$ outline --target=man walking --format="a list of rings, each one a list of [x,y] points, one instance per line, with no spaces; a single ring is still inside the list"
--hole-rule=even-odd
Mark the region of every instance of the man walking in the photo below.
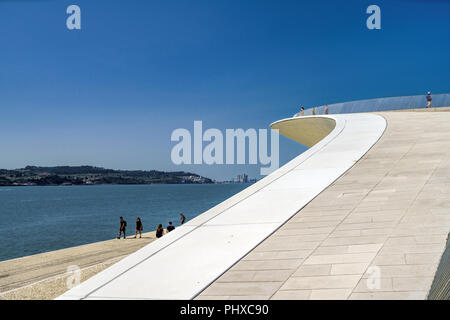
[[[123,239],[127,238],[126,237],[126,227],[127,223],[126,222],[123,218],[124,217],[120,217],[120,225],[119,234],[117,238],[118,239],[122,238],[121,237],[121,233],[123,232]]]
[[[432,97],[431,99],[431,94],[429,91],[426,97],[427,101],[427,105],[426,108],[430,108],[431,107]]]

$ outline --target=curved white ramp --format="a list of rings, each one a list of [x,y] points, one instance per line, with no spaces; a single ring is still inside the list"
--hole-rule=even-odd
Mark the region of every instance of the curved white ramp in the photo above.
[[[57,299],[192,299],[211,283],[271,234],[346,171],[367,152],[383,133],[386,127],[386,121],[380,116],[372,114],[349,114],[295,118],[282,120],[272,125],[276,128],[281,127],[281,133],[306,144],[314,144],[314,146],[262,180],[223,202],[161,238],[141,249],[62,295]],[[315,142],[326,135],[319,143]]]

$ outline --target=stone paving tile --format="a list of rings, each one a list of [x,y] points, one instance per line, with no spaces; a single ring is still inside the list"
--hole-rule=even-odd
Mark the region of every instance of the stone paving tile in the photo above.
[[[202,294],[198,296],[197,295],[196,300],[228,300],[229,298],[229,296],[219,296],[221,295],[212,296],[204,294]]]
[[[239,263],[234,266],[229,270],[239,270],[289,270],[296,269],[303,261],[303,259],[290,259],[284,260],[278,259],[280,260],[243,260]]]
[[[353,274],[362,275],[368,267],[369,263],[344,263],[340,264],[333,264],[331,268],[330,274],[333,275],[348,275]]]
[[[331,264],[324,264],[320,265],[303,265],[298,268],[293,275],[294,277],[309,276],[317,276],[330,275],[331,268]]]
[[[237,295],[235,296],[230,296],[229,295],[228,300],[269,300],[271,296],[272,295]]]
[[[262,296],[272,295],[282,284],[282,282],[233,282],[227,283],[215,282],[210,286],[203,291],[204,294],[208,296],[249,296],[253,295]]]
[[[280,290],[275,293],[271,298],[271,300],[308,300],[311,294],[311,290]]]
[[[330,275],[328,276],[321,276],[299,277],[291,277],[285,282],[281,288],[281,290],[287,290],[310,289],[337,289],[354,288],[362,276],[358,275]]]
[[[289,228],[280,228],[279,230],[285,235],[303,235],[324,234],[329,234],[335,228],[331,227],[326,227],[322,228],[303,228],[299,229]]]
[[[381,248],[383,244],[381,243],[374,243],[376,244],[357,245],[350,245],[348,248],[348,253],[352,253],[371,252],[378,252]]]
[[[325,240],[322,244],[322,245],[326,246],[347,245],[373,244],[382,243],[386,240],[387,236],[358,236],[354,237],[347,237],[329,238]]]
[[[423,264],[421,265],[397,265],[377,266],[379,269],[382,277],[404,277],[409,278],[418,277],[430,277],[434,276],[436,269],[431,267],[427,264]],[[365,279],[371,275],[366,272],[363,276]]]
[[[314,255],[324,255],[337,254],[341,254],[350,253],[349,250],[350,246],[346,245],[342,245],[340,246],[321,246],[314,250]]]
[[[431,288],[432,280],[433,282],[433,277],[414,277],[412,278],[402,277],[400,278],[393,278],[393,290],[396,291],[427,291]]]
[[[294,270],[265,270],[263,271],[256,271],[254,277],[253,276],[253,281],[285,281],[292,275],[293,271]]]
[[[326,264],[347,263],[353,263],[370,262],[375,257],[376,253],[349,253],[347,254],[323,255],[312,255],[305,260],[304,265]]]
[[[393,279],[391,278],[382,278],[382,277],[375,280],[379,283],[377,285],[374,281],[369,281],[369,279],[365,278],[361,279],[358,283],[356,287],[354,288],[353,292],[376,292],[393,291]]]
[[[242,261],[247,260],[275,260],[298,259],[304,259],[312,253],[313,249],[309,249],[305,250],[301,250],[279,251],[269,251],[261,252],[253,251],[243,258]]]
[[[394,229],[392,228],[381,228],[379,229],[361,229],[361,235],[364,236],[371,236],[375,235],[380,236],[386,236],[391,235]]]
[[[444,242],[435,244],[401,245],[395,245],[395,244],[383,246],[381,250],[381,254],[390,253],[442,253],[445,246]]]
[[[268,270],[250,271],[230,270],[216,280],[216,282],[268,282],[274,281],[279,282],[287,280],[293,272],[292,270]]]
[[[276,234],[273,234],[271,238],[274,241],[278,241],[299,242],[307,242],[324,240],[328,235],[328,233],[317,234],[301,235],[288,235],[280,233]]]
[[[438,264],[442,255],[440,255],[442,254],[438,252],[436,253],[407,253],[405,254],[406,264]]]
[[[257,252],[276,251],[286,251],[293,250],[295,251],[309,249],[314,249],[321,243],[317,241],[307,242],[293,242],[283,241],[283,239],[280,240],[282,241],[273,241],[272,239],[269,241],[261,244],[255,249],[253,249]]]
[[[330,238],[343,237],[356,237],[361,235],[361,230],[357,229],[355,230],[337,230],[332,232],[329,236]]]
[[[353,292],[348,299],[353,300],[422,300],[426,299],[427,291],[406,291],[402,292],[371,292],[365,293]]]
[[[427,236],[429,235],[420,236],[416,236],[414,237],[417,244],[441,244],[446,241],[447,235],[441,234],[443,235],[433,235]]]
[[[311,293],[309,299],[312,300],[344,300],[348,298],[352,292],[352,290],[350,289],[320,289],[316,290],[311,290]]]
[[[406,258],[404,253],[395,253],[391,254],[379,254],[373,261],[373,265],[381,266],[382,265],[402,265],[406,264]]]

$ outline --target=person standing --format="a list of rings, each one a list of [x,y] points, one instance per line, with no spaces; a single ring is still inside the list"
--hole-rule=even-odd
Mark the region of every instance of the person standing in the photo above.
[[[156,237],[159,238],[163,236],[164,230],[162,224],[159,224],[156,231]]]
[[[168,224],[167,228],[167,232],[170,232],[174,230],[175,228],[175,226],[173,226],[171,220]]]
[[[428,92],[427,97],[426,95],[427,103],[427,107],[425,108],[430,108],[431,106],[432,99],[431,96],[431,92]]]
[[[124,217],[120,217],[120,225],[119,234],[117,238],[118,239],[122,238],[121,237],[121,233],[123,232],[123,239],[126,239],[126,227],[127,223],[126,222],[123,218]]]
[[[186,219],[186,218],[181,212],[180,214],[181,224],[185,224],[184,223]]]
[[[326,105],[325,108],[324,114],[328,114],[329,110],[328,109],[328,105]]]
[[[141,221],[140,217],[137,217],[136,222],[136,230],[135,237],[133,238],[137,238],[137,237],[138,231],[140,236],[139,238],[143,237],[142,236],[143,225]]]
[[[304,110],[305,110],[303,106],[301,106],[300,113],[301,116],[304,116]]]

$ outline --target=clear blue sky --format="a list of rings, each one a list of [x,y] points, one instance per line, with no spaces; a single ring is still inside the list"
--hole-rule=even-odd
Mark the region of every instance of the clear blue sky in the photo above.
[[[299,104],[309,106],[359,99],[392,96],[450,92],[450,1],[410,0],[368,1],[252,1],[246,0],[170,1],[128,0],[116,1],[60,0],[48,1],[0,0],[0,168],[16,168],[28,165],[74,165],[87,164],[120,169],[188,170],[219,179],[226,179],[244,171],[257,177],[260,166],[174,166],[170,160],[170,133],[177,128],[192,128],[194,120],[202,120],[205,128],[266,128],[273,121],[290,116],[297,111]],[[72,32],[66,28],[66,7],[71,4],[80,5],[82,12],[82,30]],[[374,3],[381,7],[382,30],[369,31],[366,27],[366,7]],[[297,155],[304,147],[283,138],[280,146],[282,164]]]

